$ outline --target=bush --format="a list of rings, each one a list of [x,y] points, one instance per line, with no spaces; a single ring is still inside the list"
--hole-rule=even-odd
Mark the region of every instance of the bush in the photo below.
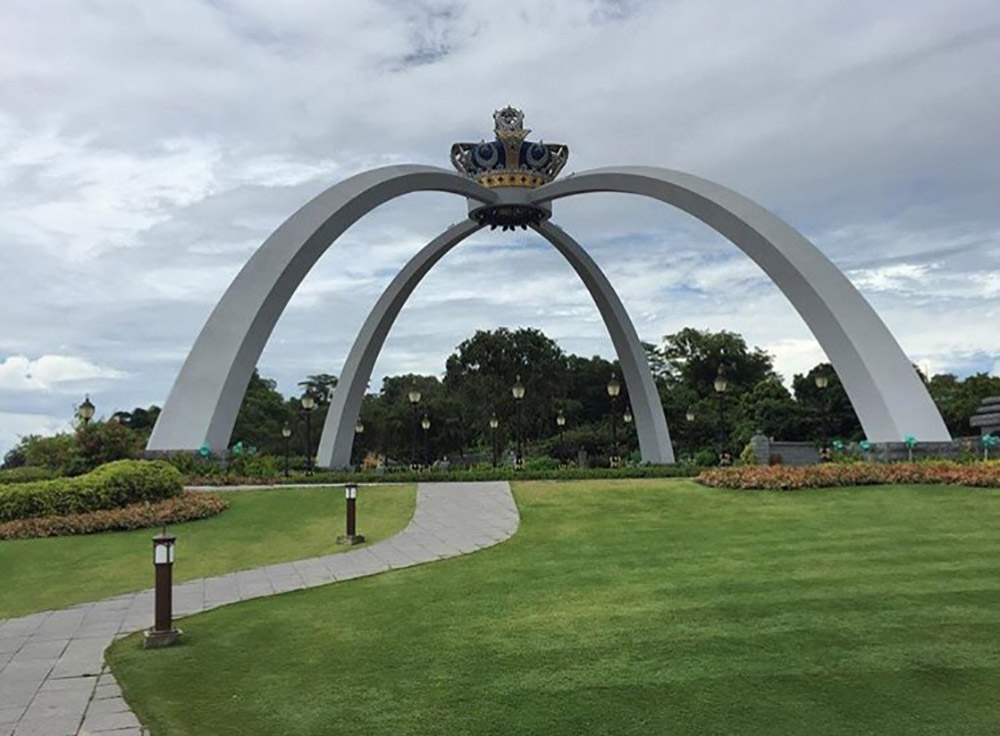
[[[437,482],[449,481],[464,482],[506,480],[574,480],[599,479],[694,477],[704,468],[688,465],[641,465],[614,469],[608,467],[583,469],[572,467],[565,467],[558,469],[531,469],[527,467],[521,471],[514,471],[511,467],[452,470],[433,469],[422,471],[401,470],[385,472],[318,471],[310,476],[294,473],[288,480],[283,477],[269,478],[229,475],[188,476],[186,480],[189,485],[259,485],[275,483],[295,485],[304,485],[320,483]]]
[[[865,462],[842,464],[835,463],[809,466],[750,466],[709,470],[701,473],[697,478],[700,483],[713,487],[754,490],[792,490],[849,486],[911,484],[940,484],[1000,488],[1000,462],[965,464],[937,461],[939,462],[895,463],[890,464]]]
[[[0,487],[0,522],[36,517],[59,516],[127,506],[142,501],[152,502],[178,495],[183,491],[182,475],[175,468],[162,461],[121,460],[103,466],[88,474],[73,478],[63,478],[14,484]]]
[[[210,517],[227,509],[229,505],[217,495],[190,492],[154,503],[143,502],[116,509],[103,510],[65,516],[36,517],[0,523],[0,540],[84,534],[118,530],[133,530],[183,522]]]
[[[0,485],[5,485],[44,480],[49,480],[57,477],[57,472],[47,468],[41,467],[22,466],[10,469],[0,470]]]

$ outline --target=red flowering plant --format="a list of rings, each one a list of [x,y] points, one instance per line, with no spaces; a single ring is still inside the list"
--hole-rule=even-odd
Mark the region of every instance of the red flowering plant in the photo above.
[[[805,466],[745,466],[707,470],[696,478],[701,484],[712,487],[751,490],[793,490],[850,486],[908,484],[940,484],[995,488],[1000,488],[1000,462],[967,464],[945,461],[894,463],[859,462],[848,464],[828,464]]]

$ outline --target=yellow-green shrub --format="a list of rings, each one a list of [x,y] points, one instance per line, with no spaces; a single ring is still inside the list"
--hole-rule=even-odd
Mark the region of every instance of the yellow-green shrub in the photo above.
[[[89,473],[81,476],[0,486],[0,522],[26,518],[69,515],[121,507],[144,501],[156,501],[176,496],[184,490],[181,473],[164,461],[121,460],[104,465]]]

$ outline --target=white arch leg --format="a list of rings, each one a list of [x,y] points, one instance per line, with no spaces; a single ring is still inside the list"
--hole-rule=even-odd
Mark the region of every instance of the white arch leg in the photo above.
[[[595,192],[631,193],[655,198],[686,211],[728,238],[752,258],[785,294],[809,326],[830,359],[847,392],[869,440],[899,442],[909,433],[921,441],[948,441],[951,437],[938,411],[911,364],[883,322],[852,284],[815,246],[785,222],[744,197],[724,187],[692,175],[654,167],[627,167],[599,169],[574,175],[534,190],[531,201],[545,202],[580,193]]]
[[[212,313],[182,367],[155,426],[147,446],[148,451],[196,450],[204,444],[218,452],[226,449],[247,384],[268,337],[296,288],[317,260],[348,227],[377,206],[393,198],[415,191],[443,191],[484,202],[494,202],[496,194],[457,174],[434,167],[407,165],[386,167],[359,174],[327,189],[286,220],[259,248],[238,275]]]
[[[320,466],[340,468],[349,466],[356,422],[371,373],[388,332],[409,296],[429,270],[450,250],[480,227],[468,221],[451,227],[416,254],[404,267],[385,290],[366,320],[348,355],[332,398],[320,442],[317,461]],[[545,224],[535,229],[559,250],[582,279],[595,300],[611,336],[620,361],[631,401],[643,460],[652,463],[672,463],[674,458],[663,410],[642,345],[624,308],[610,284],[597,265],[571,237],[553,225]]]
[[[582,247],[560,228],[548,221],[534,228],[548,240],[569,262],[580,277],[593,298],[609,332],[621,366],[632,409],[643,462],[654,464],[673,464],[675,460],[667,423],[658,391],[644,350],[633,324],[612,285],[599,267]]]

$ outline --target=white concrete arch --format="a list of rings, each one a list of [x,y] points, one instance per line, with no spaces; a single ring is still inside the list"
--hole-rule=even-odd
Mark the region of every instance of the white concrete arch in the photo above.
[[[630,193],[655,198],[691,214],[733,242],[763,269],[798,311],[824,349],[845,388],[869,441],[899,442],[909,434],[921,441],[947,441],[951,438],[939,412],[908,358],[874,310],[844,275],[815,246],[788,224],[748,199],[720,185],[689,174],[655,167],[614,167],[578,173],[543,186],[529,194],[530,201],[541,204],[569,196],[594,192]]]
[[[420,191],[450,192],[483,203],[494,202],[498,195],[465,177],[440,168],[416,165],[388,166],[361,173],[332,186],[299,209],[263,243],[232,282],[201,331],[172,388],[147,445],[148,452],[193,451],[206,444],[212,451],[225,453],[248,382],[266,342],[290,298],[316,261],[349,226],[383,203],[408,193]]]
[[[338,385],[332,396],[317,454],[317,464],[322,467],[344,468],[350,465],[355,428],[366,388],[378,356],[393,323],[412,292],[434,265],[448,252],[481,227],[471,220],[452,226],[411,258],[384,291],[361,328],[342,369]],[[625,309],[609,281],[581,246],[558,227],[547,222],[534,228],[562,254],[580,277],[593,298],[612,338],[628,391],[643,461],[655,464],[674,463],[674,456],[666,421],[657,389],[641,342]]]

